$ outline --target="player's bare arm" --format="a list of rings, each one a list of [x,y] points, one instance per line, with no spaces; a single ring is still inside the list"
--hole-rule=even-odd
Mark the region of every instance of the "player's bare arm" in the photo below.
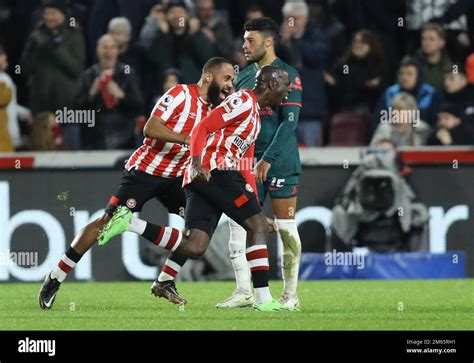
[[[151,116],[147,122],[144,129],[144,136],[150,138],[172,143],[179,143],[189,145],[190,141],[189,135],[180,134],[174,132],[165,126],[165,122],[159,117],[155,116]]]

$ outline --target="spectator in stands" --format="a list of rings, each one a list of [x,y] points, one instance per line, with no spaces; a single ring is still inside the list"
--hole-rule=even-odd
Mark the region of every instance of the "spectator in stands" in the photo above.
[[[41,112],[35,116],[32,127],[30,139],[31,145],[31,149],[34,151],[50,151],[55,150],[61,146],[62,140],[60,134],[59,127],[55,121],[55,117],[53,113],[49,112]]]
[[[469,125],[474,127],[474,85],[470,85],[468,82],[467,77],[462,66],[456,64],[455,69],[445,73],[444,85],[445,87],[444,99],[448,102],[453,103],[461,107],[463,111],[463,118]]]
[[[13,152],[14,148],[11,136],[8,127],[7,107],[10,103],[12,99],[12,90],[6,82],[0,81],[0,152]]]
[[[440,23],[443,27],[446,35],[448,52],[458,61],[463,61],[470,46],[470,41],[467,32],[467,20],[466,13],[472,5],[472,0],[439,0],[435,1],[429,0],[412,0],[407,2],[406,19],[407,38],[406,42],[407,49],[409,54],[413,54],[420,44],[420,33],[424,25],[431,22]]]
[[[329,86],[330,96],[330,102],[333,113],[347,111],[371,113],[375,106],[377,100],[380,95],[385,73],[383,50],[379,40],[375,34],[366,30],[361,30],[355,33],[351,43],[345,55],[329,72],[325,73],[325,80]]]
[[[118,46],[114,38],[108,33],[99,39],[97,49],[98,63],[84,71],[80,78],[80,85],[76,96],[78,109],[94,111],[94,125],[83,125],[82,129],[83,147],[88,150],[113,149],[128,149],[134,147],[134,120],[141,112],[143,105],[142,98],[138,83],[133,71],[129,72],[122,63],[118,63]]]
[[[420,110],[421,118],[431,126],[435,125],[437,117],[438,107],[440,103],[440,97],[434,88],[423,81],[423,73],[417,62],[410,58],[406,58],[401,63],[398,74],[398,83],[386,89],[380,98],[375,109],[372,125],[374,129],[378,126],[380,119],[383,110],[387,111],[393,100],[396,95],[404,91],[410,93],[416,100]]]
[[[245,22],[251,20],[258,18],[260,18],[264,16],[263,10],[256,4],[251,4],[247,9],[246,11]]]
[[[108,29],[108,33],[113,36],[118,45],[119,53],[118,61],[132,68],[142,84],[142,72],[144,64],[144,52],[142,47],[138,45],[131,39],[132,29],[130,21],[124,17],[118,17],[113,19],[109,22]]]
[[[200,77],[202,67],[207,60],[215,55],[214,48],[209,40],[200,28],[199,22],[196,18],[191,18],[187,7],[184,2],[177,0],[173,0],[167,5],[165,13],[166,17],[160,19],[159,28],[153,40],[149,55],[151,60],[161,74],[164,69],[175,67],[181,71],[183,76],[183,83],[193,83],[198,81]]]
[[[444,74],[447,70],[452,69],[452,63],[445,49],[446,41],[444,30],[439,24],[429,23],[423,27],[421,37],[421,48],[417,53],[416,57],[422,68],[426,83],[434,87],[436,91],[441,93],[444,89]]]
[[[405,35],[404,26],[407,0],[392,0],[388,1],[370,0],[332,0],[332,8],[335,14],[344,25],[346,32],[346,39],[350,39],[355,32],[361,29],[366,29],[371,31],[376,34],[381,40],[386,58],[388,72],[388,76],[392,77],[395,75],[402,57],[406,54],[405,47]],[[392,78],[387,81],[392,82]]]
[[[343,55],[346,45],[345,28],[343,24],[333,15],[329,6],[329,0],[307,0],[310,16],[313,20],[316,28],[325,34],[329,40],[330,48],[330,53],[327,60],[327,64],[333,64]]]
[[[443,145],[447,146],[460,145],[474,145],[474,129],[463,120],[463,109],[455,104],[445,103],[441,107],[438,116],[438,125],[436,130],[434,130],[428,140],[428,145]]]
[[[401,92],[394,97],[391,108],[391,113],[390,117],[378,126],[372,138],[370,146],[378,146],[383,140],[389,140],[395,147],[408,146],[420,146],[425,145],[431,130],[428,124],[419,119],[419,109],[414,97],[406,92]]]
[[[95,55],[97,41],[107,30],[110,20],[116,17],[127,17],[131,24],[132,32],[131,37],[133,40],[137,40],[143,25],[146,17],[150,12],[150,9],[160,0],[141,0],[137,1],[115,0],[93,0],[89,13],[88,32],[87,42],[88,44],[89,55]]]
[[[282,9],[284,20],[281,29],[281,49],[279,53],[282,59],[297,69],[300,74],[304,89],[303,96],[303,107],[300,114],[298,129],[299,141],[308,146],[317,146],[321,143],[320,138],[320,130],[321,120],[325,111],[325,89],[323,75],[330,49],[327,37],[320,31],[315,28],[309,17],[309,10],[307,4],[303,1],[287,1]]]
[[[461,62],[466,58],[470,51],[472,34],[474,24],[472,24],[472,18],[474,14],[474,2],[470,0],[451,0],[449,5],[444,11],[443,15],[430,19],[430,22],[435,22],[441,24],[445,29],[447,41],[447,49],[449,53],[457,62]],[[453,28],[452,25],[458,25],[458,28]]]
[[[83,35],[77,24],[71,23],[67,19],[67,9],[65,0],[47,0],[43,9],[43,19],[29,37],[23,52],[21,63],[22,72],[28,79],[30,99],[30,108],[34,114],[44,111],[54,112],[65,107],[70,109],[73,105],[75,88],[79,76],[84,67],[85,59],[85,44]],[[80,131],[78,126],[69,124],[62,127],[68,148],[75,150],[80,148]]]
[[[233,35],[230,26],[216,15],[214,4],[214,0],[196,0],[196,14],[201,26],[201,30],[208,39],[214,48],[214,53],[219,56],[231,59],[232,55],[232,43]]]
[[[8,57],[3,47],[0,44],[0,83],[4,83],[11,91],[12,95],[10,102],[6,108],[7,122],[6,126],[10,137],[14,147],[16,149],[22,145],[19,123],[18,124],[19,118],[31,124],[32,119],[30,110],[18,104],[17,99],[17,88],[14,82],[10,76],[6,71],[9,65],[8,62]]]

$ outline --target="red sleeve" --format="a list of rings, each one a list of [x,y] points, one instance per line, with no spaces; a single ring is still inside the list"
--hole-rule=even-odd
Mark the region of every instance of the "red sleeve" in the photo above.
[[[226,126],[227,124],[222,117],[223,110],[219,108],[216,108],[199,123],[193,130],[190,144],[191,148],[191,157],[200,156],[205,145],[208,135]]]
[[[199,123],[192,131],[191,144],[191,157],[200,156],[205,145],[208,135],[236,122],[240,122],[246,118],[252,107],[252,99],[247,95],[239,92],[229,96],[221,105],[216,108]]]

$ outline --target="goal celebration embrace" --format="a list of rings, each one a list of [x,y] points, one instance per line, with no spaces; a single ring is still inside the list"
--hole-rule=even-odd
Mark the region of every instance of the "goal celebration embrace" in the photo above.
[[[474,321],[474,196],[471,185],[474,178],[474,0],[5,0],[0,2],[0,313],[0,363],[33,354],[87,360],[93,350],[96,360],[121,359],[135,360],[158,352],[161,359],[223,357],[219,348],[237,351],[246,349],[246,356],[295,362],[307,352],[311,361],[326,353],[339,360],[419,357],[473,361]],[[90,349],[77,349],[77,342],[85,342]],[[202,349],[212,343],[217,349]]]
[[[176,304],[186,304],[187,300],[178,293],[175,282],[176,277],[188,258],[196,259],[203,255],[223,213],[230,217],[229,250],[237,281],[236,290],[226,299],[215,305],[220,308],[253,307],[259,311],[297,311],[300,305],[296,292],[301,245],[294,218],[298,180],[300,170],[298,150],[294,130],[301,105],[301,83],[297,71],[276,57],[274,45],[278,30],[274,21],[268,17],[246,22],[243,48],[246,58],[253,63],[236,76],[231,61],[218,57],[209,59],[202,70],[202,75],[198,84],[175,86],[158,100],[144,129],[145,143],[128,159],[118,191],[111,197],[103,216],[85,227],[72,243],[56,267],[46,278],[39,294],[39,302],[42,309],[52,308],[62,282],[79,261],[84,253],[97,242],[103,246],[112,238],[126,231],[137,233],[152,243],[171,252],[150,290],[156,297],[163,297]],[[280,298],[274,300],[269,288],[269,268],[267,244],[269,231],[280,233],[284,242],[283,266],[284,288]],[[140,211],[143,204],[155,196],[173,213],[180,213],[185,219],[186,230],[182,231],[169,227],[156,225],[133,216],[133,212]],[[261,208],[267,194],[271,196],[276,219],[264,217]],[[292,182],[272,188],[271,174]],[[239,162],[256,158],[255,166]],[[261,110],[273,110],[269,113],[260,114]],[[287,175],[289,168],[295,174]],[[258,142],[261,132],[263,141]]]

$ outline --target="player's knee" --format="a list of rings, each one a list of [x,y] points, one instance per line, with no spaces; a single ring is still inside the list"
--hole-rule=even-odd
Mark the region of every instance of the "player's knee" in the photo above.
[[[197,259],[201,257],[206,251],[209,243],[209,239],[207,235],[203,232],[198,232],[194,230],[192,230],[188,238],[190,242],[189,246],[191,247],[190,251],[189,256],[192,259]]]
[[[189,257],[192,259],[197,259],[201,257],[206,252],[207,248],[208,247],[203,244],[196,244],[193,248]]]

